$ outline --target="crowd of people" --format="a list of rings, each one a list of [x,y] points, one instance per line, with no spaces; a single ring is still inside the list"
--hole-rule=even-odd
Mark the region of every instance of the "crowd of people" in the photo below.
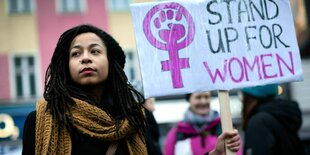
[[[211,92],[199,92],[186,95],[186,99],[189,103],[189,107],[185,113],[183,119],[172,128],[166,136],[164,147],[160,149],[159,140],[160,135],[158,125],[152,113],[154,109],[154,99],[145,100],[142,94],[129,83],[124,71],[125,61],[125,56],[124,52],[115,39],[103,30],[91,25],[79,25],[66,31],[60,36],[46,73],[44,93],[44,99],[37,101],[36,110],[29,114],[25,123],[23,135],[23,155],[31,154],[42,155],[48,154],[59,155],[75,154],[142,155],[148,154],[163,155],[225,155],[225,147],[239,155],[271,155],[302,154],[303,149],[297,133],[301,126],[301,113],[296,102],[277,98],[278,94],[278,85],[270,85],[241,89],[243,106],[242,115],[242,123],[245,134],[244,142],[238,131],[222,132],[221,127],[221,120],[218,112],[211,109]]]

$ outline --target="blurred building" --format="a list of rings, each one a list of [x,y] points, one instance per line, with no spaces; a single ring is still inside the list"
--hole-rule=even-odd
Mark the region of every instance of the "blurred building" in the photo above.
[[[81,0],[4,0],[0,2],[1,11],[0,14],[0,39],[0,55],[1,62],[0,69],[1,73],[0,90],[0,100],[9,102],[22,101],[36,98],[42,96],[43,81],[46,69],[50,61],[50,59],[59,37],[65,30],[82,23],[89,23],[106,30],[108,29],[107,22],[107,12],[104,0],[99,1]]]
[[[38,61],[39,45],[38,40],[37,21],[34,10],[36,4],[32,1],[20,0],[2,0],[0,3],[0,69],[0,79],[0,154],[13,153],[18,153],[21,142],[21,138],[25,116],[34,109],[34,104],[28,100],[32,100],[38,96],[40,91],[40,83],[37,82],[40,74]],[[17,103],[23,103],[18,105]]]
[[[42,97],[42,93],[44,81],[45,72],[47,68],[59,37],[64,31],[79,24],[91,24],[108,31],[108,24],[106,0],[15,0],[0,0],[0,48],[0,102],[0,154],[20,154],[21,144],[21,138],[25,119],[29,112],[35,110],[35,103],[36,99]]]
[[[310,1],[306,0],[291,0],[292,12],[294,17],[296,33],[300,49],[300,52],[302,60],[302,64],[304,80],[305,81],[292,83],[288,85],[290,97],[298,102],[302,111],[303,117],[303,123],[302,127],[300,131],[300,136],[304,143],[306,148],[307,154],[310,154],[310,103],[309,105],[310,99],[309,93],[310,91],[310,58],[310,19]]]
[[[31,0],[27,1],[26,0],[20,1],[16,0],[6,1],[2,0],[0,3],[0,63],[0,69],[1,73],[0,78],[0,100],[10,101],[21,98],[31,98],[37,96],[39,93],[39,86],[36,81],[38,81],[37,78],[38,73],[37,63],[39,45],[38,41],[37,20],[34,11],[34,4]]]

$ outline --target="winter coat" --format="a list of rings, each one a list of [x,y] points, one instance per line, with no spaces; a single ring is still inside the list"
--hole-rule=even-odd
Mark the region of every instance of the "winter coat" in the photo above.
[[[175,127],[170,130],[167,135],[164,148],[164,155],[175,155],[179,154],[194,155],[203,155],[209,152],[215,148],[217,140],[217,136],[221,133],[220,120],[219,116],[207,126],[202,132],[198,132],[192,125],[183,121],[177,123]],[[239,150],[238,155],[241,155],[242,150]]]
[[[280,99],[275,99],[270,103],[260,104],[256,107],[254,109],[250,117],[245,130],[245,139],[244,154],[257,155],[302,155],[303,151],[302,144],[298,136],[298,131],[300,128],[302,123],[301,112],[299,108],[297,103],[292,101]]]

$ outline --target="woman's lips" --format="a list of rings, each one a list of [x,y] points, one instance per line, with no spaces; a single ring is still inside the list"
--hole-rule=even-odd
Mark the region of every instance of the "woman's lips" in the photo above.
[[[210,108],[210,106],[206,104],[202,105],[196,105],[196,108],[200,108],[205,109],[206,108]]]
[[[95,72],[95,70],[91,68],[85,68],[81,70],[80,73],[86,74],[90,74],[94,72]]]

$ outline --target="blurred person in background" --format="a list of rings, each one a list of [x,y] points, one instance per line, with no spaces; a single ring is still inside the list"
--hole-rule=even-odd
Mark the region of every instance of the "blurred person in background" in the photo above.
[[[220,117],[218,112],[210,109],[211,97],[211,92],[196,92],[198,93],[187,94],[186,99],[189,103],[189,107],[184,116],[183,120],[179,122],[168,132],[164,146],[164,154],[167,155],[203,155],[204,153],[212,151],[217,145],[217,141],[221,141],[222,136],[221,133]],[[237,149],[231,149],[235,152],[238,151],[238,155],[242,152],[237,150],[241,147],[241,140],[239,139],[237,143],[234,144]]]
[[[245,88],[241,90],[242,94],[241,100],[243,104],[242,115],[242,126],[245,132],[245,138],[244,153],[247,155],[303,155],[304,151],[303,146],[298,135],[298,131],[302,125],[302,121],[301,112],[297,103],[293,101],[278,98],[277,96],[282,89],[276,84],[270,84],[272,85],[259,86],[255,87]]]

